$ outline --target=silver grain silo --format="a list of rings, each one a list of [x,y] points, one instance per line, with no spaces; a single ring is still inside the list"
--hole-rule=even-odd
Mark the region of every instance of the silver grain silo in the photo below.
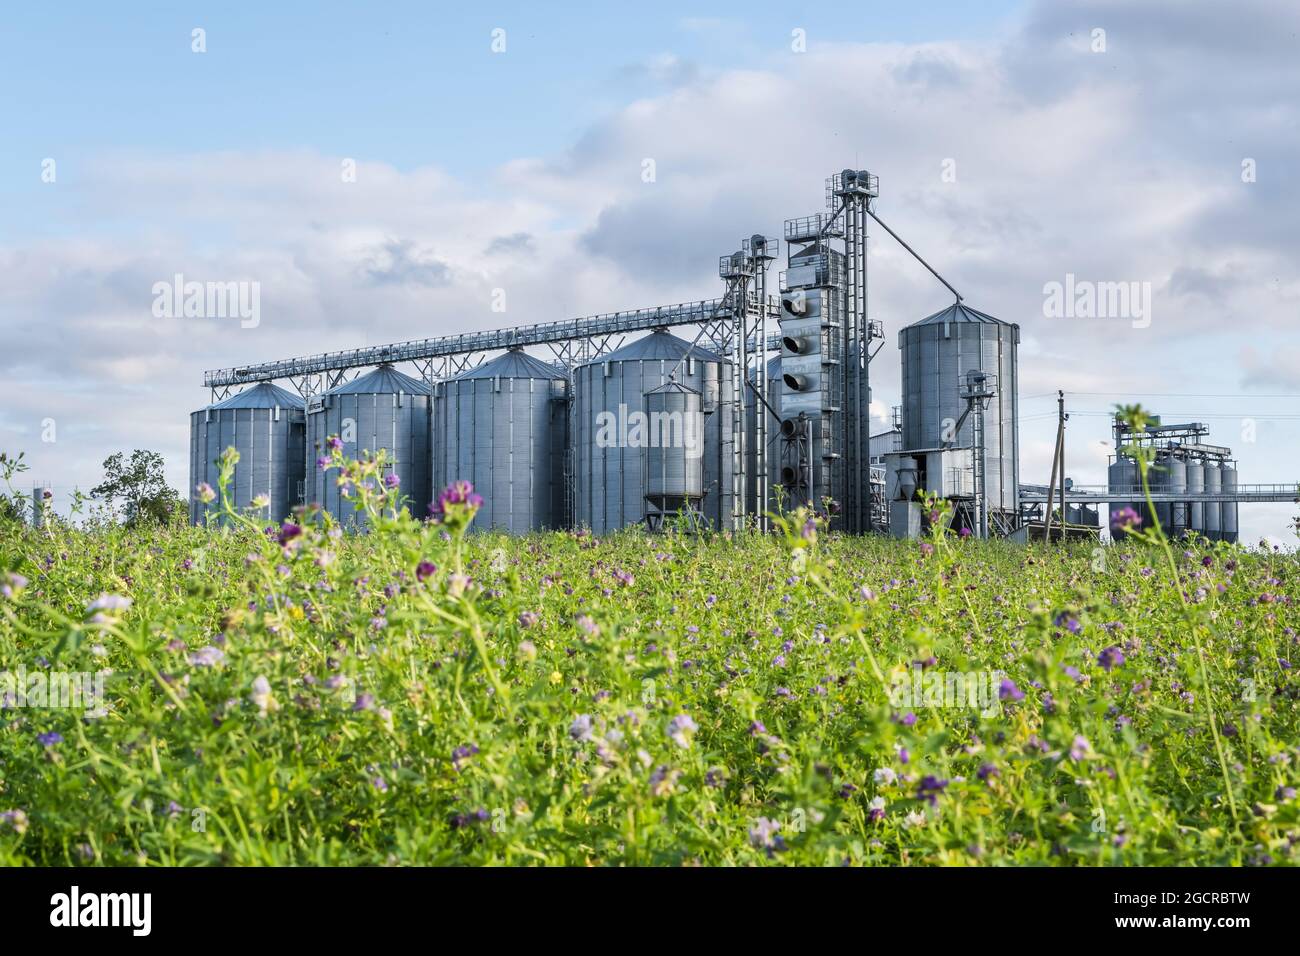
[[[645,498],[650,511],[660,516],[699,512],[704,492],[704,418],[701,393],[673,380],[646,393],[643,399],[650,439],[643,446],[645,465]]]
[[[1222,540],[1232,543],[1238,542],[1238,502],[1221,502],[1220,507],[1220,527]],[[1221,488],[1224,493],[1235,493],[1237,488],[1237,470],[1231,462],[1224,461],[1221,467]]]
[[[1171,455],[1158,455],[1149,477],[1152,494],[1185,494],[1187,490],[1187,471],[1185,461]],[[1170,537],[1176,537],[1187,530],[1186,502],[1174,500],[1156,502],[1156,510],[1162,530]]]
[[[899,345],[902,352],[902,386],[903,450],[935,449],[946,444],[946,433],[961,417],[967,406],[960,393],[968,370],[979,370],[996,376],[995,394],[984,414],[986,490],[989,510],[1017,514],[1019,509],[1018,446],[1017,352],[1020,328],[959,303],[899,330]],[[970,416],[951,443],[957,446],[971,446],[974,422]]]
[[[1205,465],[1202,459],[1193,458],[1187,461],[1187,489],[1189,496],[1195,496],[1203,494],[1205,490]],[[1205,535],[1205,507],[1204,502],[1197,500],[1192,500],[1189,505],[1189,523],[1191,530],[1200,535]]]
[[[1132,497],[1140,481],[1137,464],[1134,459],[1118,455],[1108,468],[1108,487],[1120,499],[1109,502],[1111,537],[1117,540],[1125,536],[1124,532],[1115,528],[1116,516],[1127,507],[1136,513],[1142,515],[1144,510],[1139,502]]]
[[[1205,536],[1211,540],[1218,540],[1222,539],[1221,526],[1221,503],[1208,501],[1204,505]],[[1220,494],[1222,490],[1222,472],[1219,463],[1212,459],[1207,459],[1204,466],[1205,476],[1205,493],[1210,494]]]
[[[643,436],[632,425],[644,419],[644,394],[667,383],[673,374],[678,382],[701,393],[705,423],[703,516],[715,528],[730,528],[733,514],[733,464],[732,365],[714,353],[659,330],[574,370],[573,439],[574,471],[574,522],[599,534],[643,522],[647,512],[641,443]]]
[[[289,516],[293,507],[302,502],[304,477],[304,403],[300,397],[265,381],[191,414],[190,519],[200,523],[205,510],[215,514],[220,502],[205,507],[193,490],[201,482],[218,491],[218,460],[227,447],[235,447],[240,456],[230,487],[233,505],[239,510],[248,507],[253,499],[266,494],[270,504],[258,514],[265,520],[280,521]]]
[[[429,463],[429,389],[425,384],[385,364],[312,398],[307,405],[308,449],[311,460],[310,499],[322,505],[341,525],[365,525],[365,516],[355,504],[355,498],[338,485],[338,470],[323,471],[315,461],[326,452],[326,442],[333,435],[343,440],[343,455],[354,460],[385,449],[390,469],[400,480],[399,488],[413,516],[424,518],[430,498]]]
[[[567,381],[564,372],[518,350],[511,350],[476,368],[434,386],[434,493],[458,479],[469,480],[485,501],[472,526],[480,531],[491,528],[519,534],[565,526],[564,470],[567,434]]]

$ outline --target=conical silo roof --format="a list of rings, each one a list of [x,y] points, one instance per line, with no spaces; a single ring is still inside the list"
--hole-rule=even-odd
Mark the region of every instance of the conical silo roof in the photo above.
[[[343,383],[329,390],[325,394],[335,395],[346,394],[394,394],[399,392],[416,395],[429,393],[429,387],[421,381],[398,371],[389,365],[382,365],[348,382]]]
[[[280,407],[285,408],[303,408],[305,404],[301,397],[269,382],[261,382],[209,407],[213,409],[264,408]]]
[[[954,304],[914,323],[911,325],[921,325],[951,323],[979,323],[1003,325],[1010,325],[1014,323],[1009,323],[960,303]]]
[[[457,376],[452,380],[484,379],[497,377],[506,378],[562,380],[567,376],[561,370],[519,350],[513,349],[481,365]]]
[[[695,360],[718,363],[728,361],[722,357],[698,344],[694,345],[665,331],[659,330],[585,364],[597,364],[609,361],[664,360],[678,360],[688,355]]]

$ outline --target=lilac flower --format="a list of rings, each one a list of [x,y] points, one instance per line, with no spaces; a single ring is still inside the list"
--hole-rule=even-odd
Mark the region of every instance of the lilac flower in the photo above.
[[[749,838],[751,845],[756,848],[766,850],[769,856],[775,851],[785,850],[785,844],[783,838],[779,835],[780,823],[761,816],[749,830]]]
[[[224,661],[224,651],[214,646],[207,646],[189,655],[189,661],[192,666],[199,667],[215,667]]]
[[[1125,657],[1121,649],[1117,646],[1109,646],[1101,651],[1098,657],[1098,663],[1102,668],[1108,672],[1119,666],[1123,665],[1125,661]]]
[[[680,747],[689,748],[691,741],[691,737],[698,728],[694,720],[689,715],[681,714],[672,719],[669,723],[667,731],[669,737]]]
[[[112,612],[128,610],[132,604],[132,599],[124,596],[103,593],[86,607],[87,612],[96,611],[107,611]]]
[[[3,584],[0,584],[0,594],[7,598],[12,598],[19,592],[26,587],[29,582],[27,578],[14,572],[6,572],[3,578]]]
[[[592,735],[592,719],[590,715],[586,714],[579,714],[573,719],[568,732],[570,737],[578,742],[585,742],[591,739]]]

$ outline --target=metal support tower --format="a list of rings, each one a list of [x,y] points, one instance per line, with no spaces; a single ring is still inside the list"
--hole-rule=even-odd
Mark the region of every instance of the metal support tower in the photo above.
[[[739,531],[745,527],[746,485],[746,420],[744,404],[744,392],[748,362],[746,349],[750,285],[755,277],[755,263],[746,243],[737,251],[719,259],[719,275],[728,285],[723,301],[731,301],[732,311],[731,345],[733,369],[732,382],[732,447],[733,465],[732,476],[733,530]]]
[[[754,355],[753,386],[756,396],[754,405],[755,425],[754,429],[755,453],[754,481],[757,525],[761,531],[768,531],[772,505],[769,494],[769,463],[767,459],[770,410],[766,348],[751,350],[750,354]],[[746,241],[745,250],[751,259],[754,277],[754,304],[767,302],[767,270],[779,251],[778,240],[755,234]],[[760,307],[754,308],[747,303],[747,315],[752,317],[753,328],[744,330],[746,337],[757,343],[766,343],[768,339],[768,311]],[[744,372],[747,379],[750,371],[747,367]]]

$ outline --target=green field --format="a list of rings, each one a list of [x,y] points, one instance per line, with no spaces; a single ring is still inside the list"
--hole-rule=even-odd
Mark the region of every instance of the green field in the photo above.
[[[342,534],[314,514],[267,533],[250,522],[208,527],[3,527],[0,668],[14,674],[108,671],[104,699],[85,708],[15,705],[0,712],[0,864],[102,865],[409,864],[727,865],[1286,864],[1296,860],[1300,745],[1297,558],[1205,543],[1048,548],[936,538],[923,543],[837,537],[794,515],[778,535],[550,534],[519,538],[465,532],[473,505],[450,503],[440,523],[381,516],[369,534]]]

